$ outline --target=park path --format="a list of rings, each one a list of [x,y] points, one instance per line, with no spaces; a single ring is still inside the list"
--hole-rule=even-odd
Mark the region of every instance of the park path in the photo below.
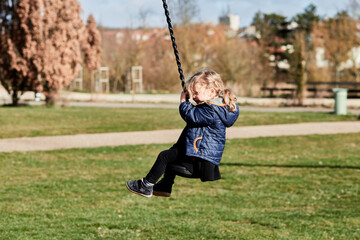
[[[143,144],[161,144],[174,143],[177,139],[181,132],[181,129],[165,130],[148,131],[126,132],[68,135],[56,136],[31,137],[0,139],[0,152],[29,151],[37,151],[61,149],[82,148],[89,148],[107,146],[134,145]],[[246,138],[285,136],[305,135],[314,134],[328,134],[351,133],[360,133],[360,121],[353,121],[349,122],[319,122],[291,124],[286,124],[255,126],[233,127],[227,130],[227,139]]]

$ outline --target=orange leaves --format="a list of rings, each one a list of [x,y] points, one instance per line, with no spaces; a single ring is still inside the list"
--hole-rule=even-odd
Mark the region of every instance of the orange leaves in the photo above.
[[[88,69],[91,71],[97,70],[100,66],[101,44],[101,38],[100,33],[97,28],[96,25],[94,17],[91,15],[89,15],[86,26],[85,32],[84,34],[85,36],[82,41],[82,49],[84,52],[84,61]]]
[[[81,50],[82,38],[86,35],[88,39],[91,39],[86,61],[93,69],[99,67],[100,45],[100,35],[96,28],[95,21],[91,18],[87,27],[87,34],[84,34],[84,25],[81,18],[81,5],[75,0],[19,0],[6,2],[1,15],[0,26],[3,31],[0,40],[0,52],[2,56],[3,63],[0,67],[0,72],[5,76],[0,79],[3,85],[10,86],[8,90],[15,93],[30,90],[36,90],[43,89],[48,96],[52,95],[71,82],[78,72],[81,61]],[[13,7],[16,11],[11,11]],[[39,86],[41,83],[43,87]]]

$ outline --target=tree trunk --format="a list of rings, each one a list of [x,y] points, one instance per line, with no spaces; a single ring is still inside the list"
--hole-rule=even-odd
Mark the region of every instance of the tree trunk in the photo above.
[[[45,102],[47,106],[51,106],[55,105],[56,102],[57,90],[49,90],[46,95]]]
[[[306,93],[304,84],[302,82],[299,86],[298,84],[297,95],[297,105],[302,106],[304,105],[305,99],[305,93]]]
[[[18,106],[19,99],[18,95],[18,91],[16,90],[15,89],[12,93],[12,105],[14,106]]]

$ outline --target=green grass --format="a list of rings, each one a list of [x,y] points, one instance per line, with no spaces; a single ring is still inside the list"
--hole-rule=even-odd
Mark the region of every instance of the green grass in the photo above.
[[[87,133],[116,132],[167,129],[172,129],[183,128],[185,124],[179,114],[177,109],[136,109],[114,108],[92,108],[70,107],[63,108],[59,107],[52,107],[52,108],[28,106],[15,108],[11,107],[0,107],[0,138],[29,137],[39,136],[60,135]],[[280,113],[258,112],[241,112],[238,120],[234,126],[259,125],[263,125],[289,123],[329,121],[349,121],[358,119],[356,115],[337,116],[333,114],[325,113]]]
[[[171,198],[144,198],[126,191],[125,180],[143,177],[147,173],[158,153],[170,145],[151,145],[108,147],[89,149],[77,149],[42,152],[12,153],[0,153],[0,239],[214,239],[360,239],[360,134],[340,134],[336,135],[281,137],[229,140],[227,144],[221,166],[222,180],[204,183],[195,179],[177,178]]]

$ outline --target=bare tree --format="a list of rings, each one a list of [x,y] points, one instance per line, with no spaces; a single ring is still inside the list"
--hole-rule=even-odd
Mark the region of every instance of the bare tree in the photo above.
[[[155,91],[160,91],[164,92],[169,91],[180,92],[180,82],[178,76],[177,69],[174,58],[173,52],[171,48],[171,41],[164,37],[169,33],[165,29],[160,31],[160,34],[154,35],[152,39],[144,43],[144,56],[140,62],[143,67],[144,84],[148,90]]]
[[[173,0],[169,2],[169,5],[171,5],[171,10],[173,11],[169,11],[172,13],[174,21],[176,24],[184,26],[188,25],[193,22],[194,19],[198,16],[199,16],[199,11],[198,4],[197,0]]]
[[[251,80],[244,77],[250,73],[251,67],[250,63],[251,59],[247,56],[248,50],[248,45],[245,40],[234,38],[225,37],[222,43],[217,45],[215,50],[215,54],[212,60],[212,67],[221,73],[224,80],[232,87],[237,83],[243,85],[243,86],[247,84],[245,80]]]
[[[355,21],[349,17],[346,12],[336,14],[335,18],[331,18],[324,21],[324,22],[317,25],[317,31],[321,33],[321,38],[314,38],[314,43],[320,47],[324,47],[325,51],[325,57],[329,60],[333,75],[336,82],[340,81],[340,67],[343,62],[349,60],[349,53],[352,48],[357,45],[356,26]]]
[[[360,4],[359,0],[349,0],[348,7],[347,7],[351,17],[355,19],[360,19]]]
[[[141,28],[146,29],[148,26],[148,20],[147,22],[148,17],[152,12],[151,10],[144,8],[140,8],[139,11],[139,17],[141,21]]]

